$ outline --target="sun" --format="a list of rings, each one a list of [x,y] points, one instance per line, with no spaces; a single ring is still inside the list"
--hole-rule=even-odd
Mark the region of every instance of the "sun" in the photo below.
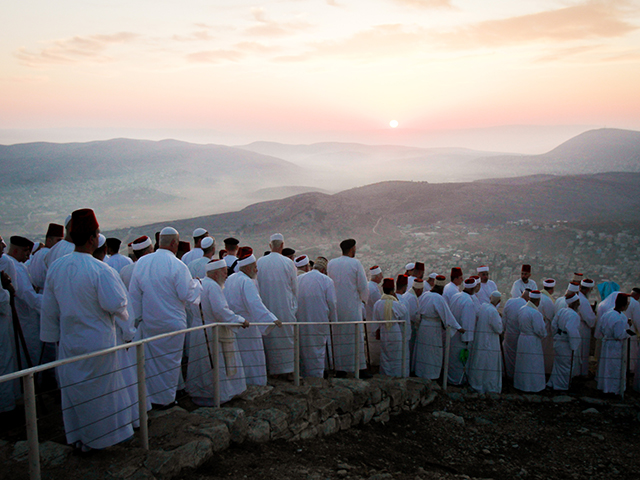
[[[390,127],[393,128],[397,128],[399,124],[397,120],[391,120],[389,123]]]

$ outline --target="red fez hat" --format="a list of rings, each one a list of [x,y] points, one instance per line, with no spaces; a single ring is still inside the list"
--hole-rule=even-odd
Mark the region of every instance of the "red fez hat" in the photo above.
[[[397,278],[396,283],[398,288],[408,285],[408,276],[404,274],[401,274],[397,276]]]
[[[452,280],[454,278],[460,277],[463,275],[462,270],[460,267],[453,267],[451,270],[451,276]]]
[[[64,235],[64,227],[61,225],[53,223],[50,223],[47,230],[46,237],[63,237]]]
[[[85,233],[87,234],[95,232],[99,227],[97,219],[93,210],[86,208],[84,209],[80,209],[72,212],[71,227],[71,232],[80,234]]]
[[[18,236],[11,236],[10,238],[10,242],[12,246],[18,247],[22,247],[26,248],[33,249],[34,243],[30,240],[24,237]]]
[[[424,263],[420,262],[416,262],[415,265],[415,270],[422,271],[426,270],[425,269],[425,267]]]
[[[178,250],[178,251],[183,252],[188,252],[191,250],[190,245],[190,243],[185,241],[179,241]]]
[[[247,246],[244,246],[239,248],[238,253],[238,260],[242,260],[249,257],[253,254],[253,251],[251,247]]]
[[[523,264],[521,270],[521,272],[527,273],[531,273],[531,265],[527,264]]]
[[[393,278],[384,278],[382,284],[383,291],[385,289],[389,290],[390,289],[395,289],[394,280]]]

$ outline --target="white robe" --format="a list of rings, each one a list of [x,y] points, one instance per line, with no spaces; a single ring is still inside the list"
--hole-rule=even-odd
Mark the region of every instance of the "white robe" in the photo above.
[[[142,320],[138,327],[140,338],[146,338],[187,328],[186,305],[190,303],[197,303],[202,288],[199,281],[192,279],[187,267],[171,251],[160,248],[156,252],[141,257],[136,264],[130,284],[129,291],[135,317]],[[185,334],[181,334],[151,342],[145,344],[145,367],[148,398],[152,404],[167,405],[174,401],[181,375],[180,367],[185,339]]]
[[[194,249],[187,252],[183,255],[181,259],[187,266],[194,261],[198,259],[203,257],[204,253],[203,249],[199,247],[195,247]]]
[[[581,291],[579,294],[580,304],[578,312],[581,318],[581,323],[579,328],[582,340],[579,353],[581,362],[581,368],[580,375],[587,376],[589,367],[589,358],[591,338],[592,328],[594,328],[596,323],[596,316],[586,296]]]
[[[512,298],[507,301],[503,310],[503,320],[504,332],[503,347],[505,374],[507,378],[513,379],[517,349],[519,335],[518,316],[519,310],[528,303],[522,298]]]
[[[555,311],[553,299],[547,294],[543,292],[541,294],[540,303],[538,309],[543,316],[548,335],[542,340],[542,344],[544,356],[545,372],[546,374],[550,374],[553,368],[554,352],[554,336],[551,324],[555,315]]]
[[[212,259],[203,256],[194,260],[188,264],[188,268],[193,278],[197,278],[202,279],[206,277],[206,266]]]
[[[522,279],[518,279],[513,283],[511,291],[511,298],[516,298],[521,297],[522,293],[527,289],[534,290],[538,290],[536,282],[529,278],[527,283],[523,282]]]
[[[479,393],[491,392],[500,394],[502,387],[502,359],[500,343],[500,335],[503,330],[502,321],[496,307],[489,303],[484,303],[481,307],[475,329],[473,347],[469,360],[468,373],[469,385]]]
[[[461,291],[459,286],[456,285],[452,282],[450,282],[445,285],[442,296],[443,296],[449,305],[450,305],[452,297]]]
[[[568,390],[570,382],[570,369],[572,370],[571,377],[575,376],[579,374],[580,370],[579,358],[577,352],[580,347],[581,341],[579,330],[580,318],[578,313],[569,308],[565,307],[560,310],[554,317],[552,323],[552,327],[554,342],[555,357],[552,371],[547,385],[555,390]]]
[[[405,324],[395,323],[382,323],[377,325],[380,331],[380,373],[384,375],[395,377],[408,377],[410,368],[409,348],[410,330],[410,321],[408,311],[400,301],[396,299],[392,304],[393,320],[403,320]],[[385,320],[384,315],[384,309],[386,300],[380,299],[375,304],[373,310],[373,318],[376,322]],[[403,348],[406,352],[406,363],[403,371],[402,365]],[[405,340],[403,343],[403,331],[407,332]]]
[[[190,339],[190,350],[186,388],[195,404],[201,406],[214,406],[214,389],[212,363],[212,356],[214,351],[213,340],[213,329],[191,332]],[[226,402],[246,390],[246,383],[241,356],[236,338],[239,328],[218,327],[220,331],[219,336],[219,365],[220,403]],[[234,313],[229,307],[220,285],[210,278],[206,277],[202,281],[203,288],[201,299],[202,310],[204,317],[204,324],[221,323],[240,324],[244,323],[244,318]],[[228,349],[225,356],[223,349]]]
[[[337,322],[337,303],[334,283],[332,279],[316,270],[313,270],[298,278],[298,309],[296,315],[298,322]],[[322,377],[325,369],[327,354],[327,350],[331,351],[331,335],[333,326],[325,325],[312,325],[306,326],[300,325],[300,347],[301,373],[303,377]]]
[[[119,274],[126,288],[128,289],[130,284],[131,278],[136,265],[136,263],[132,263],[123,267],[120,271]]]
[[[41,291],[44,287],[46,276],[46,271],[45,258],[50,249],[46,247],[43,247],[30,257],[29,265],[27,267],[32,284]]]
[[[230,309],[236,314],[246,319],[251,323],[269,323],[278,320],[276,316],[268,310],[262,301],[255,283],[245,272],[240,271],[228,277],[225,284],[224,293]],[[236,339],[241,355],[247,385],[267,385],[267,368],[263,337],[272,327],[253,325],[236,333]]]
[[[413,288],[410,288],[398,298],[403,304],[407,310],[409,315],[411,330],[410,328],[411,335],[409,341],[410,372],[415,372],[415,359],[416,355],[415,351],[415,347],[420,320],[419,307],[419,298]]]
[[[543,317],[533,303],[529,302],[518,311],[518,328],[520,333],[518,339],[514,376],[514,387],[525,392],[538,392],[544,390],[546,383],[544,367],[544,359],[541,340],[547,335],[547,332]]]
[[[440,377],[444,358],[443,345],[443,337],[446,333],[445,329],[449,326],[449,335],[453,336],[461,327],[455,318],[443,296],[431,291],[421,295],[419,299],[419,307],[418,311],[420,318],[415,347],[415,373],[418,377],[435,380]]]
[[[115,270],[119,273],[124,266],[133,264],[133,261],[128,257],[117,253],[105,259],[105,263],[106,263]]]
[[[54,245],[47,253],[46,257],[44,258],[44,262],[47,273],[48,270],[56,260],[62,257],[72,253],[75,249],[75,244],[64,239]],[[45,282],[46,280],[46,272],[45,274]]]
[[[359,346],[359,364],[354,367],[355,343],[354,338],[356,325],[339,325],[340,322],[346,322],[361,321],[363,317],[363,303],[368,299],[368,291],[365,271],[359,260],[343,255],[343,256],[330,260],[327,268],[329,277],[334,281],[336,291],[338,324],[334,328],[334,337],[335,369],[341,371],[353,371],[366,368],[364,340],[364,330],[360,327]]]
[[[88,254],[75,252],[55,262],[48,270],[42,306],[41,340],[47,342],[59,342],[58,358],[63,359],[116,346],[116,324],[121,323],[126,330],[130,322],[127,313],[127,297],[124,285],[114,270]],[[68,443],[73,444],[79,441],[92,448],[104,448],[122,441],[133,435],[132,423],[135,418],[136,404],[131,403],[116,354],[112,353],[58,367],[57,372],[61,388],[63,417]]]
[[[451,339],[449,358],[449,365],[448,382],[454,385],[461,385],[465,382],[467,377],[468,359],[464,361],[460,359],[461,352],[466,349],[470,354],[473,347],[475,328],[477,317],[475,304],[472,296],[463,291],[453,296],[450,303],[450,307],[451,311],[465,333],[455,332]]]
[[[297,306],[297,270],[292,260],[276,252],[270,254],[257,260],[258,273],[257,277],[260,295],[265,306],[282,322],[295,322]],[[293,325],[284,325],[280,328],[274,329],[264,337],[264,344],[269,374],[281,374],[294,372]]]
[[[484,304],[485,303],[490,303],[490,296],[493,292],[498,290],[495,282],[488,279],[486,283],[481,283],[481,287],[479,291],[476,295],[480,302]]]
[[[380,340],[376,339],[375,333],[380,326],[376,324],[367,324],[367,328],[369,347],[369,355],[370,365],[380,365],[380,353],[381,349]],[[381,297],[381,289],[380,285],[370,280],[368,283],[368,297],[365,306],[365,319],[368,321],[373,321],[373,308],[375,304]]]
[[[623,361],[623,357],[626,353],[626,339],[630,337],[626,330],[629,328],[628,322],[626,314],[612,310],[603,315],[597,327],[598,337],[602,338],[602,346],[598,363],[597,382],[597,388],[605,393],[613,393],[618,394],[626,388],[626,372],[622,376]]]
[[[43,345],[40,339],[40,316],[42,301],[42,295],[35,292],[28,273],[27,268],[24,264],[19,262],[9,255],[7,255],[7,260],[12,263],[16,273],[16,278],[12,279],[15,290],[15,305],[18,316],[29,354],[32,366],[37,366],[39,363]],[[26,357],[22,344],[20,344],[21,360],[21,365],[23,369],[29,368]]]
[[[12,316],[10,304],[10,293],[6,290],[0,287],[0,375],[10,374],[17,370],[17,364],[15,358],[15,345]],[[19,390],[16,380],[0,383],[0,413],[10,411],[15,408],[16,394]]]

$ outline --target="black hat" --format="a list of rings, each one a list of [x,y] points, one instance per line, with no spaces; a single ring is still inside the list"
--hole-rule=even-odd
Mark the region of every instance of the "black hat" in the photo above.
[[[354,239],[345,239],[347,240],[343,240],[340,244],[340,247],[343,252],[346,251],[350,250],[352,248],[356,245],[356,240]]]
[[[283,247],[282,254],[284,256],[290,256],[295,254],[295,250],[291,248],[287,247],[285,247],[284,249]]]
[[[120,239],[112,237],[106,239],[106,243],[107,247],[111,250],[117,251],[120,249],[121,241]]]
[[[11,237],[10,238],[10,242],[12,246],[21,247],[27,247],[31,249],[33,248],[34,244],[33,242],[28,239],[24,237],[18,236],[13,236]]]
[[[239,244],[239,240],[233,237],[230,237],[223,240],[224,244],[227,245],[237,246]]]

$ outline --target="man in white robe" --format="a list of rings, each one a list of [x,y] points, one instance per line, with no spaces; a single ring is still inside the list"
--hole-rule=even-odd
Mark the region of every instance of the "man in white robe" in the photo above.
[[[204,239],[209,237],[209,233],[203,228],[196,228],[193,232],[194,248],[188,252],[183,255],[182,260],[187,266],[196,260],[203,257],[204,253],[204,247],[202,246],[202,242]]]
[[[282,255],[282,251],[284,247],[284,237],[279,232],[270,237],[271,254],[261,257],[257,262],[257,277],[260,296],[265,306],[282,322],[295,322],[297,307],[297,276],[295,264],[292,260]],[[293,332],[293,325],[283,325],[282,328],[274,329],[264,337],[264,342],[268,373],[272,375],[281,375],[285,377],[291,377],[294,369]]]
[[[121,255],[119,252],[121,244],[121,240],[117,238],[111,237],[106,239],[107,253],[109,256],[105,261],[108,265],[115,269],[119,274],[124,266],[132,264],[134,262],[127,256]]]
[[[19,364],[22,368],[26,368],[30,365],[35,366],[39,364],[42,350],[42,343],[40,339],[40,316],[42,301],[42,294],[36,293],[29,276],[25,263],[28,259],[34,243],[24,237],[14,236],[10,240],[11,244],[6,258],[12,263],[16,273],[16,278],[12,280],[15,291],[15,304],[16,310],[27,347],[29,356],[29,361],[20,344],[21,358]]]
[[[373,320],[383,322],[376,325],[378,329],[376,334],[380,339],[380,374],[393,377],[408,377],[410,368],[409,344],[410,334],[410,321],[408,311],[395,295],[395,283],[393,278],[385,278],[382,285],[383,295],[375,304],[373,310]],[[403,369],[402,361],[403,353],[405,357],[405,364]],[[394,320],[401,320],[403,323],[395,323]]]
[[[50,223],[47,230],[45,240],[45,245],[31,256],[29,264],[27,268],[33,285],[40,291],[44,288],[44,284],[46,279],[46,273],[45,258],[51,248],[56,244],[63,239],[64,233],[64,227],[61,225]]]
[[[368,283],[368,296],[365,305],[365,319],[368,321],[373,321],[373,308],[375,304],[381,297],[381,283],[383,279],[383,274],[381,269],[377,264],[369,268],[368,274],[370,279]],[[380,365],[380,340],[376,338],[376,332],[380,326],[376,324],[366,324],[367,333],[369,364],[375,366]]]
[[[520,279],[516,280],[513,284],[511,291],[511,298],[516,298],[520,297],[525,290],[538,290],[536,282],[531,279],[531,265],[527,264],[523,264],[521,268]]]
[[[505,304],[503,311],[503,320],[504,332],[503,347],[505,374],[507,378],[512,379],[514,374],[517,349],[519,334],[518,313],[520,309],[526,305],[529,299],[529,290],[525,290],[519,298],[511,298]]]
[[[214,329],[207,329],[191,332],[190,339],[190,352],[186,388],[195,404],[201,406],[215,406],[215,390],[213,370],[214,340]],[[249,322],[242,317],[234,313],[229,307],[223,292],[224,283],[227,277],[227,266],[225,260],[210,260],[205,269],[205,277],[202,282],[203,288],[201,296],[201,304],[203,317],[199,317],[203,325],[218,323],[237,324],[245,328],[249,328]],[[219,383],[220,403],[225,403],[246,390],[246,382],[242,359],[236,339],[238,328],[218,327],[219,347],[219,368],[218,373]]]
[[[470,278],[465,280],[463,284],[464,288],[462,292],[460,292],[452,297],[450,303],[450,309],[457,321],[465,332],[463,333],[457,332],[452,336],[449,357],[449,364],[448,383],[455,385],[461,385],[465,383],[467,379],[468,358],[473,347],[473,343],[475,336],[475,327],[477,318],[476,307],[472,298],[476,287],[476,283],[475,279]]]
[[[65,234],[64,238],[53,246],[47,253],[44,259],[45,269],[45,282],[46,280],[46,273],[55,261],[60,258],[73,252],[75,248],[70,233],[72,216],[68,215],[64,222]]]
[[[568,286],[564,296],[557,298],[554,305],[554,310],[557,315],[560,309],[567,307],[566,298],[574,294],[578,294],[579,290],[580,290],[580,286],[579,282],[571,281]]]
[[[237,255],[239,247],[239,240],[233,237],[227,237],[223,242],[227,253],[224,259],[227,265],[229,275],[233,274],[234,268],[237,265],[238,259]]]
[[[142,339],[187,328],[186,304],[198,302],[202,287],[198,280],[192,279],[187,267],[175,257],[179,243],[179,233],[171,227],[165,227],[160,233],[158,250],[152,254],[146,255],[138,260],[132,276],[129,291],[135,318],[140,319],[139,330]],[[181,377],[181,364],[185,335],[181,334],[153,341],[145,344],[145,367],[148,398],[152,405],[169,406],[175,402],[176,393]]]
[[[403,304],[407,310],[409,315],[411,330],[411,334],[409,342],[410,356],[410,372],[415,372],[415,345],[420,322],[419,303],[419,298],[423,293],[425,281],[421,278],[415,278],[411,288],[401,294],[397,291],[404,288],[404,280],[407,276],[399,275],[396,284],[402,285],[399,289],[396,285],[396,295]]]
[[[548,278],[543,281],[543,289],[541,292],[541,296],[539,308],[540,313],[542,313],[547,331],[547,336],[542,340],[542,344],[544,356],[545,372],[548,376],[551,372],[553,367],[554,353],[554,333],[552,330],[552,322],[555,315],[555,307],[553,297],[552,297],[556,283],[554,279]]]
[[[312,271],[298,277],[298,309],[296,315],[298,322],[330,322],[335,323],[337,319],[337,302],[335,288],[333,280],[327,276],[327,259],[323,257],[317,257]],[[333,325],[300,325],[300,345],[301,373],[303,377],[323,377],[327,360],[331,355],[326,353],[332,349],[331,339]]]
[[[407,289],[411,289],[415,280],[420,279],[424,281],[425,266],[423,262],[415,262],[414,267],[412,270],[412,274],[408,277]]]
[[[534,290],[529,293],[529,302],[518,311],[518,325],[519,333],[514,374],[514,387],[525,392],[538,392],[544,390],[546,383],[544,367],[544,359],[541,341],[547,334],[543,316],[538,310],[541,294],[538,290]]]
[[[469,386],[479,393],[491,392],[500,393],[502,389],[502,358],[500,342],[500,335],[503,331],[503,324],[497,308],[501,299],[501,293],[496,290],[490,295],[490,303],[483,303],[481,306],[475,331],[474,346],[470,354],[468,370]]]
[[[420,296],[418,312],[420,316],[420,322],[417,333],[415,349],[415,372],[418,377],[436,380],[441,376],[444,356],[448,353],[443,351],[443,340],[446,340],[446,335],[452,336],[457,333],[461,335],[464,331],[452,313],[442,294],[446,281],[446,277],[442,275],[437,275],[433,288]]]
[[[74,252],[56,261],[48,270],[42,306],[41,340],[47,342],[59,342],[58,357],[62,359],[85,354],[116,346],[116,323],[125,326],[131,323],[127,313],[127,297],[124,285],[115,271],[92,256],[98,241],[99,226],[92,209],[82,209],[73,212],[71,235],[76,246]],[[68,443],[83,451],[108,447],[131,437],[133,432],[134,411],[138,409],[127,393],[116,353],[112,353],[71,363],[57,368],[61,391],[63,419]]]
[[[153,245],[150,238],[145,235],[134,240],[131,245],[135,262],[122,268],[120,272],[120,276],[128,291],[133,272],[138,260],[142,257],[153,252]],[[134,316],[132,312],[130,312],[132,319]]]
[[[269,311],[262,301],[255,282],[258,271],[255,257],[250,247],[242,247],[238,253],[238,272],[228,277],[225,285],[224,294],[230,309],[236,314],[250,322],[251,326],[236,333],[237,344],[241,354],[245,377],[246,385],[267,385],[267,365],[263,340],[263,336],[269,333],[273,326],[255,325],[259,323],[272,323],[282,329],[282,323],[273,313]]]
[[[623,362],[626,358],[626,341],[629,336],[628,330],[631,325],[625,313],[629,303],[629,294],[619,293],[616,297],[614,309],[604,314],[597,326],[597,337],[602,339],[602,346],[598,363],[597,388],[605,393],[621,394],[626,388],[626,369],[623,370]]]
[[[450,277],[450,281],[444,288],[443,293],[443,297],[449,305],[452,297],[461,291],[463,281],[464,281],[462,269],[459,267],[452,267]]]
[[[12,284],[10,276],[6,271],[6,261],[4,253],[6,244],[0,235],[0,272],[1,279],[0,298],[0,375],[10,374],[17,370],[17,365],[15,351],[15,344],[12,313],[10,303],[10,296],[16,293]],[[16,396],[19,391],[19,387],[16,381],[0,382],[0,413],[9,412],[15,409]]]
[[[580,286],[580,304],[579,313],[581,318],[580,333],[582,338],[580,351],[581,365],[580,375],[587,377],[589,369],[589,361],[592,330],[595,326],[596,322],[596,315],[593,307],[589,302],[589,296],[595,285],[594,281],[590,279],[582,279]]]
[[[294,261],[297,271],[297,276],[300,276],[312,270],[310,261],[308,255],[301,255],[296,257]]]
[[[207,236],[200,240],[200,247],[203,255],[187,264],[192,278],[201,280],[207,277],[206,268],[213,257],[215,253],[215,241],[213,237]],[[189,328],[202,323],[202,319],[200,305],[196,304],[189,304],[187,307],[187,324]],[[187,358],[191,356],[189,345],[191,345],[190,337],[192,333],[187,333],[186,338],[186,344],[187,348],[186,353]],[[185,259],[186,255],[181,259],[186,264]]]
[[[335,367],[338,375],[342,376],[349,372],[353,372],[357,369],[362,370],[360,374],[361,378],[367,376],[366,367],[364,341],[364,330],[360,327],[359,344],[359,359],[354,365],[355,347],[355,324],[345,325],[340,325],[341,322],[362,322],[362,308],[368,297],[368,291],[365,271],[360,261],[355,258],[356,250],[356,241],[352,239],[346,239],[339,244],[342,251],[342,256],[329,261],[327,269],[329,277],[334,281],[337,299],[337,313],[338,323],[334,329],[334,339]]]
[[[566,298],[567,306],[561,309],[554,317],[552,323],[552,328],[554,340],[554,346],[555,354],[553,368],[547,385],[555,390],[559,390],[564,391],[569,389],[571,378],[577,376],[580,371],[580,361],[578,355],[578,351],[580,347],[581,341],[579,330],[580,318],[578,313],[579,303],[579,296],[575,292]]]
[[[476,268],[481,281],[480,289],[476,295],[480,303],[491,303],[491,295],[493,292],[498,290],[496,285],[494,281],[489,279],[489,266],[483,265]]]

